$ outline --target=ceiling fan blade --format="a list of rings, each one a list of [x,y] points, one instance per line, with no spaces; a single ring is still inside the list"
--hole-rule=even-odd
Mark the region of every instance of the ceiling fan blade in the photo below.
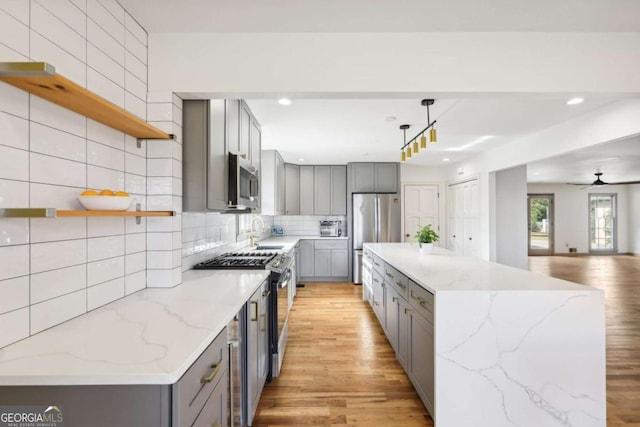
[[[628,181],[624,182],[619,182],[607,183],[610,185],[619,185],[636,184],[640,184],[640,181]]]
[[[593,184],[591,183],[564,183],[568,185],[582,186],[589,185],[589,186]]]

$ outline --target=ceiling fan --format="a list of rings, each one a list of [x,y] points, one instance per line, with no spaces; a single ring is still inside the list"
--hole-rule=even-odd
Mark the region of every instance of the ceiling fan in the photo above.
[[[640,180],[636,181],[614,182],[606,182],[601,180],[602,172],[597,172],[593,174],[597,177],[592,183],[566,183],[572,185],[587,186],[583,188],[588,188],[601,186],[608,185],[615,185],[636,184],[640,184]]]

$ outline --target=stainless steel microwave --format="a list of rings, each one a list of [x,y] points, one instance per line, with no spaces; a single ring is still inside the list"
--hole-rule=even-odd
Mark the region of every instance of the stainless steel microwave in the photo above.
[[[242,210],[243,209],[251,209],[259,207],[259,172],[247,159],[235,154],[229,153],[229,171],[228,190],[229,208]]]

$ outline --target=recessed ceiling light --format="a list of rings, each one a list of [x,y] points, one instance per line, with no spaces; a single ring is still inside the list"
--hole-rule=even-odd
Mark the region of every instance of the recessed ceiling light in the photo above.
[[[392,122],[398,119],[396,118],[398,117],[392,116],[387,116],[386,118],[385,116],[385,121],[388,122]]]
[[[298,160],[299,162],[303,162],[306,160],[303,158],[299,158]]]
[[[584,99],[579,97],[575,97],[570,99],[566,102],[567,104],[568,105],[576,105],[581,103],[585,100]]]
[[[611,156],[613,157],[609,157],[604,160],[608,160],[606,161],[614,160],[618,160],[621,158],[618,156]]]
[[[450,158],[445,158],[444,157],[443,162],[449,162],[450,160]]]
[[[279,98],[277,102],[281,105],[285,106],[290,105],[292,104],[292,100],[289,98]]]

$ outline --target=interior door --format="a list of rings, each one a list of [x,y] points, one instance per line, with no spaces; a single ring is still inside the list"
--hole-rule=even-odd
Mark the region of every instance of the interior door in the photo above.
[[[418,229],[426,225],[431,224],[434,230],[439,231],[439,193],[437,185],[404,185],[404,216],[405,232],[403,242],[416,242],[415,235]]]
[[[554,199],[553,194],[528,194],[528,255],[552,255],[554,252],[554,235],[553,231],[554,225],[553,215]]]
[[[447,241],[447,247],[457,254],[476,257],[480,256],[480,221],[479,190],[478,179],[452,185],[449,186],[448,195],[448,217],[449,219]]]

